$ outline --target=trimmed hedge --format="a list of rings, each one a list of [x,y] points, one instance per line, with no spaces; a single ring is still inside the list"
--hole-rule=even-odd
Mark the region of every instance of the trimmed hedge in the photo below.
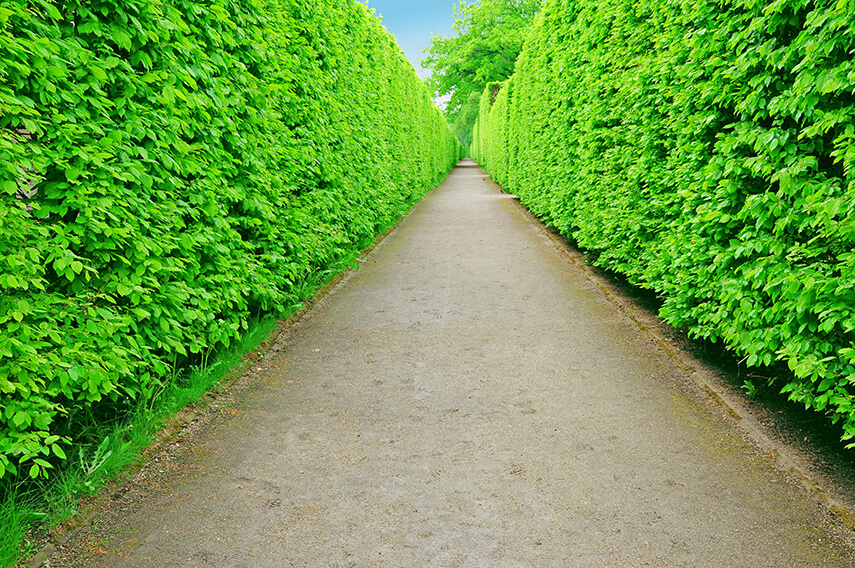
[[[300,289],[323,271],[369,243],[437,183],[456,163],[460,148],[401,49],[366,7],[352,0],[66,0],[9,0],[0,5],[0,376],[0,478],[25,466],[32,476],[44,474],[52,459],[63,458],[70,423],[87,414],[97,419],[154,397],[177,365],[192,363],[219,345],[228,345],[257,313],[282,314],[299,302]]]
[[[783,389],[791,399],[828,414],[843,426],[845,440],[855,437],[855,127],[855,2],[851,0],[699,1],[547,0],[509,82],[488,87],[483,95],[473,155],[498,182],[517,195],[535,213],[586,249],[598,265],[625,275],[632,283],[655,290],[665,301],[660,313],[672,324],[687,328],[694,336],[725,342],[752,366],[785,362],[793,374]]]

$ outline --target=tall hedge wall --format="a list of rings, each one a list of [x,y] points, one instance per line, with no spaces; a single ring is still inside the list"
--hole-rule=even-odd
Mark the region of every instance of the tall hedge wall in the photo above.
[[[24,471],[38,476],[52,457],[64,457],[60,436],[65,433],[69,414],[93,413],[155,396],[173,365],[235,339],[253,313],[282,313],[297,302],[298,291],[312,275],[369,242],[446,175],[458,158],[459,148],[414,70],[377,18],[354,0],[9,0],[0,4],[0,373],[0,475]]]
[[[687,327],[695,336],[724,341],[753,365],[788,364],[793,379],[782,388],[794,399],[842,421],[846,440],[855,437],[855,122],[855,2],[851,0],[691,0],[548,0],[517,64],[516,75],[505,84],[489,86],[483,97],[473,154],[499,183],[520,196],[530,209],[587,249],[598,265],[626,275],[634,283],[657,291],[664,300],[662,315],[673,324]]]

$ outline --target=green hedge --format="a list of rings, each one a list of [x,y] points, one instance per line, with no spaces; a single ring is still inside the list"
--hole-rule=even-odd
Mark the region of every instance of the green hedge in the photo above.
[[[314,276],[367,244],[443,178],[458,159],[459,147],[423,85],[393,39],[364,5],[351,0],[87,0],[9,0],[0,5],[0,384],[0,474],[43,474],[51,460],[60,459],[75,416],[101,416],[154,397],[176,365],[187,364],[239,336],[251,314],[285,312],[296,304],[301,287]]]
[[[498,182],[517,195],[534,212],[589,251],[596,264],[627,276],[632,283],[655,290],[663,299],[662,316],[699,337],[727,342],[751,366],[785,362],[793,374],[783,389],[794,400],[824,412],[843,425],[845,440],[855,437],[855,89],[855,2],[849,0],[708,1],[547,0],[518,62],[515,76],[504,85],[491,85],[483,95],[473,155]]]

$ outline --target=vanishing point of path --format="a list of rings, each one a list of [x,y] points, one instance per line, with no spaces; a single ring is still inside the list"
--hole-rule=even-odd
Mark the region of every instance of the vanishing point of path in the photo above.
[[[722,409],[694,393],[685,373],[570,261],[565,253],[473,164],[465,162],[364,259],[360,270],[340,282],[310,313],[280,338],[255,374],[255,382],[216,425],[187,436],[177,458],[150,467],[166,469],[166,479],[149,483],[143,470],[132,489],[111,496],[113,514],[92,517],[85,531],[49,560],[49,566],[275,568],[280,567],[497,568],[674,566],[687,567],[855,567],[850,540],[831,515],[747,442]]]

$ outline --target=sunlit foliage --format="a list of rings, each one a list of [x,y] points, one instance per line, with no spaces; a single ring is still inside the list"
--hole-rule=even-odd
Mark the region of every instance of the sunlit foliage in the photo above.
[[[510,80],[489,86],[483,94],[472,153],[503,186],[520,196],[530,209],[579,243],[598,265],[623,274],[636,284],[656,290],[663,298],[662,316],[698,337],[728,343],[749,366],[787,364],[791,374],[782,388],[794,400],[828,414],[843,425],[845,440],[855,437],[855,145],[855,3],[851,0],[709,1],[547,0]]]
[[[469,2],[462,0],[455,9],[453,31],[450,36],[434,35],[422,65],[432,71],[428,81],[429,86],[438,96],[450,96],[445,110],[454,132],[466,147],[471,141],[471,130],[477,116],[480,95],[487,83],[507,79],[513,73],[516,60],[521,50],[529,27],[540,6],[541,0],[484,0]]]
[[[64,458],[63,442],[74,433],[70,424],[85,414],[97,419],[157,396],[174,368],[232,340],[242,332],[251,314],[283,313],[296,303],[303,283],[367,243],[438,182],[457,160],[458,146],[419,78],[395,42],[366,7],[352,0],[161,0],[108,1],[10,0],[0,4],[0,367],[0,474],[44,475],[54,460]]]

